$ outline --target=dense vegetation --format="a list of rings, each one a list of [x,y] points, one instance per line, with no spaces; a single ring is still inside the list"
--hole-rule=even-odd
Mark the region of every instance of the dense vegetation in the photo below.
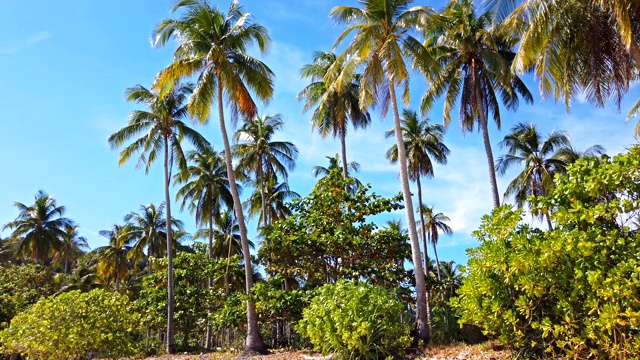
[[[551,212],[556,224],[554,230],[540,231],[522,222],[522,214],[505,205],[484,218],[481,228],[473,234],[481,241],[480,247],[469,250],[468,274],[458,292],[459,296],[454,302],[463,323],[477,324],[506,343],[513,344],[525,353],[549,356],[624,358],[637,355],[640,351],[637,327],[640,322],[640,305],[637,300],[640,278],[637,255],[640,251],[640,235],[636,229],[640,210],[640,148],[634,146],[629,153],[601,159],[591,158],[580,160],[570,167],[566,177],[559,178],[548,196],[536,199],[533,206],[536,211]]]
[[[65,207],[41,190],[31,204],[15,202],[17,216],[2,228],[10,234],[0,241],[0,357],[21,354],[30,358],[114,357],[180,351],[210,351],[217,347],[245,349],[243,356],[266,352],[269,347],[306,347],[348,358],[374,358],[404,355],[411,344],[478,340],[480,331],[529,357],[636,358],[640,352],[638,290],[640,147],[610,158],[598,144],[579,152],[562,130],[542,135],[534,123],[515,124],[500,144],[504,152],[494,159],[488,123],[502,127],[501,110],[517,111],[520,101],[533,102],[533,96],[519,76],[532,70],[538,77],[541,92],[569,105],[581,91],[591,103],[602,107],[609,98],[618,104],[640,73],[640,2],[632,0],[523,0],[515,10],[509,1],[492,1],[480,12],[471,0],[452,0],[441,12],[406,0],[361,0],[358,7],[336,6],[328,16],[346,28],[336,41],[344,51],[318,51],[300,73],[309,83],[298,95],[318,132],[341,139],[341,153],[313,170],[320,178],[311,193],[303,197],[288,186],[288,176],[295,168],[298,152],[296,143],[275,140],[286,123],[279,114],[259,116],[259,105],[273,97],[275,73],[248,49],[267,50],[270,33],[235,1],[225,11],[204,0],[180,0],[172,10],[175,17],[159,22],[152,35],[154,47],[176,43],[173,62],[160,71],[149,87],[138,84],[126,90],[126,98],[142,107],[130,113],[128,124],[107,138],[121,165],[133,159],[147,172],[159,160],[163,166],[164,203],[144,205],[124,216],[121,224],[104,224],[105,245],[90,251],[80,226],[65,216]],[[484,144],[492,196],[493,211],[474,234],[481,244],[469,252],[469,264],[461,273],[456,263],[439,260],[437,246],[441,235],[452,233],[448,217],[424,202],[423,179],[435,176],[434,163],[445,164],[450,153],[445,137],[452,111],[458,111],[462,132],[480,131]],[[347,129],[367,129],[374,109],[392,117],[393,128],[384,135],[397,139],[386,156],[399,170],[399,195],[383,198],[357,179],[358,164],[347,159]],[[429,86],[415,110],[409,105],[411,75],[422,76]],[[207,139],[192,123],[206,124],[212,116],[219,119],[221,139]],[[189,235],[175,215],[174,202],[194,217],[198,230]],[[426,115],[441,98],[444,102],[444,125],[431,124]],[[376,215],[404,209],[407,222],[376,223]],[[521,171],[500,194],[496,178],[514,167]],[[523,221],[525,211],[545,224],[544,230]],[[247,225],[257,218],[258,235],[250,240]],[[237,132],[227,128],[226,113],[239,122]],[[628,116],[637,115],[640,101]]]

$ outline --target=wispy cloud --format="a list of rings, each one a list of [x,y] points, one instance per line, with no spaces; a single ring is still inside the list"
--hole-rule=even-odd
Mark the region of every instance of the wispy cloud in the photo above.
[[[21,52],[42,42],[52,37],[52,33],[48,31],[43,31],[32,35],[26,39],[10,44],[4,45],[0,45],[0,55],[8,55],[15,54]]]

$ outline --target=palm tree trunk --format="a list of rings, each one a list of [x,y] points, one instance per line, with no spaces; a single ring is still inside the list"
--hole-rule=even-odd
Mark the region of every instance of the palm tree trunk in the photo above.
[[[493,155],[490,142],[487,121],[485,114],[483,109],[480,109],[479,114],[480,120],[480,124],[482,132],[486,154],[488,165],[492,194],[494,208],[498,208],[500,204],[499,194],[497,184],[496,174]]]
[[[424,253],[423,255],[425,275],[429,276],[428,275],[429,262],[428,255],[428,251],[426,233],[423,202],[422,201],[422,191],[420,177],[418,176],[416,180],[418,192],[419,206],[419,213],[421,224],[421,233],[423,245]]]
[[[245,271],[246,289],[247,296],[249,295],[253,286],[253,276],[250,252],[248,241],[247,230],[243,213],[242,205],[236,185],[236,181],[232,161],[232,155],[224,118],[223,105],[223,89],[222,82],[218,81],[217,95],[220,126],[225,150],[225,160],[228,172],[228,178],[240,231]],[[247,299],[247,336],[245,346],[245,351],[253,351],[261,353],[267,353],[267,350],[259,330],[254,301]],[[217,78],[220,79],[220,73]]]
[[[436,262],[436,266],[438,279],[440,281],[442,281],[440,268],[440,264],[437,252],[437,246],[436,241],[432,241],[432,245],[434,250],[434,254]]]
[[[545,215],[549,231],[551,231],[553,230],[553,226],[551,221],[550,218],[550,214],[548,210],[547,213]]]
[[[425,279],[422,268],[420,247],[416,229],[416,224],[413,211],[412,198],[409,181],[405,149],[395,91],[395,84],[392,78],[389,77],[389,93],[393,111],[394,121],[394,127],[398,151],[400,170],[400,177],[405,207],[409,235],[411,242],[412,258],[414,266],[414,273],[416,281],[416,287],[417,297],[416,301],[417,317],[417,335],[418,339],[428,342],[430,338],[430,333],[427,322],[426,301],[426,294]]]
[[[211,260],[213,259],[213,213],[212,209],[209,210],[210,215],[208,220],[209,226],[209,236],[208,259]],[[207,323],[205,345],[205,349],[209,352],[212,348],[212,343],[213,331],[212,324],[208,318]],[[213,287],[213,278],[211,275],[208,279],[208,288],[210,291]],[[209,302],[208,307],[208,313],[210,316],[213,310],[211,305]],[[212,193],[210,188],[208,193]]]
[[[420,178],[419,174],[416,178],[417,187],[418,191],[419,209],[419,213],[421,224],[421,233],[423,245],[424,253],[423,252],[424,267],[423,271],[426,277],[428,274],[428,266],[429,262],[428,253],[424,214],[424,207],[422,199],[422,191]],[[427,318],[427,325],[431,331],[431,321],[432,317],[430,303],[430,292],[425,290],[425,295]],[[420,165],[419,166],[419,173],[421,172]],[[426,290],[426,284],[424,289]]]
[[[147,263],[148,261],[148,270],[149,274],[153,274],[152,263],[150,259],[153,253],[153,249],[152,244],[153,243],[152,241],[149,245]]]
[[[167,317],[166,350],[168,354],[175,354],[174,323],[174,280],[173,257],[173,245],[171,219],[171,201],[169,189],[170,182],[169,171],[169,145],[168,136],[164,134],[164,140],[165,144],[164,151],[164,162],[165,192],[167,233],[167,267],[168,277],[167,288],[168,294]]]
[[[348,178],[348,166],[346,152],[346,124],[341,130],[340,134],[341,144],[341,149],[343,177],[346,179]]]
[[[259,166],[260,167],[257,173],[258,177],[258,179],[257,179],[260,183],[261,198],[262,204],[262,225],[263,227],[267,226],[268,222],[267,217],[268,216],[267,209],[267,204],[265,184],[265,180],[264,175],[262,169],[262,161],[260,161]]]

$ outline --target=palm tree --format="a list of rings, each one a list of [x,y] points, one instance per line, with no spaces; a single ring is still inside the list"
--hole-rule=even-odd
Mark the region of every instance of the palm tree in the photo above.
[[[131,248],[128,244],[131,240],[130,236],[131,230],[127,225],[118,225],[114,224],[110,230],[103,230],[98,233],[109,241],[108,245],[96,248],[93,252],[97,255],[96,267],[98,276],[104,280],[107,285],[114,283],[117,291],[120,291],[120,284],[128,278],[129,272],[129,258],[128,254]]]
[[[336,87],[337,91],[344,91],[352,81],[353,68],[361,65],[363,70],[360,80],[360,91],[359,102],[361,109],[366,110],[376,101],[385,117],[391,104],[399,156],[400,177],[411,243],[417,294],[417,314],[418,338],[427,341],[430,337],[427,321],[425,283],[420,256],[420,247],[416,231],[406,158],[396,94],[396,86],[402,86],[402,98],[406,104],[409,100],[409,72],[405,62],[405,57],[413,59],[426,55],[426,51],[420,42],[411,35],[412,31],[426,22],[433,10],[420,6],[409,8],[411,0],[361,0],[362,8],[347,6],[338,6],[333,8],[330,14],[338,23],[344,23],[350,25],[338,38],[334,47],[339,44],[350,34],[355,32],[354,37],[336,63],[327,71],[324,80]],[[347,61],[345,66],[339,66],[343,61]]]
[[[425,220],[422,224],[426,230],[428,241],[432,244],[436,261],[436,267],[438,280],[442,280],[440,268],[440,263],[437,251],[437,245],[440,233],[451,235],[453,231],[450,226],[445,223],[450,221],[450,218],[442,213],[435,213],[432,206],[430,207],[424,206],[423,211]]]
[[[435,124],[429,124],[427,119],[419,120],[415,111],[404,109],[401,121],[402,136],[404,140],[406,155],[408,163],[409,179],[416,181],[418,194],[418,207],[421,224],[425,224],[425,220],[423,212],[423,202],[421,180],[423,176],[430,178],[434,176],[434,172],[432,158],[439,164],[446,164],[450,150],[442,141],[444,134],[444,126]],[[428,255],[426,229],[422,225],[421,230],[424,253],[424,267],[428,270]],[[398,149],[395,144],[386,152],[386,156],[393,165],[398,161]],[[395,135],[394,128],[385,132],[385,137],[390,137]]]
[[[507,187],[504,197],[514,196],[517,207],[521,209],[531,196],[537,197],[547,195],[553,182],[554,175],[559,172],[564,172],[566,164],[562,157],[558,156],[558,152],[564,149],[570,148],[570,141],[567,135],[561,131],[553,131],[545,138],[540,134],[534,124],[519,123],[512,128],[510,133],[500,142],[500,146],[507,149],[507,153],[499,158],[496,164],[497,172],[503,176],[507,170],[515,166],[524,165],[524,168]],[[549,211],[545,214],[548,227],[552,229]]]
[[[255,44],[263,54],[270,40],[267,29],[253,22],[250,14],[244,14],[237,1],[232,2],[226,14],[216,8],[212,8],[206,0],[179,0],[172,11],[185,10],[180,19],[170,19],[160,22],[154,31],[154,45],[163,46],[174,36],[180,44],[174,53],[174,62],[159,74],[156,86],[161,89],[166,88],[177,79],[198,74],[199,83],[189,102],[189,112],[196,118],[204,123],[208,120],[212,103],[216,99],[230,187],[239,224],[243,250],[247,295],[253,286],[253,275],[246,226],[241,202],[236,184],[231,151],[224,115],[224,103],[225,97],[233,115],[241,115],[245,118],[253,119],[258,113],[251,91],[261,100],[268,101],[273,95],[273,72],[261,61],[247,54],[247,49]],[[259,352],[267,352],[259,330],[254,301],[247,299],[247,332],[246,349]]]
[[[36,194],[34,204],[29,206],[19,202],[14,202],[14,206],[18,209],[19,213],[15,220],[6,224],[2,229],[14,229],[10,236],[15,247],[16,254],[26,255],[31,257],[36,262],[46,262],[54,252],[61,249],[63,245],[62,239],[65,237],[65,227],[74,225],[71,220],[63,217],[65,210],[65,206],[58,206],[55,199],[41,190]]]
[[[266,212],[268,218],[271,222],[287,218],[291,215],[291,211],[286,205],[290,200],[300,198],[300,194],[291,190],[287,182],[276,184],[272,177],[265,186],[266,191],[264,195],[265,204],[263,204],[263,198],[259,191],[254,192],[250,198],[246,201],[245,206],[249,212],[249,220],[256,215]]]
[[[167,219],[164,215],[165,202],[157,206],[153,204],[139,206],[139,213],[132,212],[124,216],[124,221],[129,224],[130,238],[136,240],[129,254],[130,257],[137,259],[144,257],[144,252],[146,249],[146,256],[160,258],[166,256],[167,250],[163,244],[166,240],[167,236]],[[179,220],[171,218],[171,222],[173,230],[172,238],[174,251],[179,243],[176,238],[176,231],[183,231],[183,223]],[[152,263],[149,261],[149,273],[152,273]]]
[[[55,253],[53,257],[53,262],[60,266],[63,266],[65,275],[70,273],[70,265],[76,261],[89,247],[86,237],[79,236],[78,231],[79,226],[76,224],[68,224],[64,226],[64,234],[61,239],[62,245]]]
[[[429,32],[433,34],[426,41],[431,47],[436,66],[427,69],[426,75],[430,84],[422,100],[422,112],[430,109],[435,99],[444,95],[444,122],[447,127],[451,120],[451,111],[459,98],[460,106],[460,121],[463,132],[473,131],[476,124],[482,133],[488,165],[493,204],[497,208],[500,204],[493,154],[490,141],[487,116],[491,115],[498,128],[501,128],[500,101],[510,110],[516,110],[519,104],[518,94],[531,104],[533,99],[525,84],[516,76],[512,75],[510,68],[512,56],[511,49],[518,40],[500,32],[497,27],[492,27],[493,14],[488,12],[476,17],[472,0],[453,0],[440,15],[435,18]]]
[[[344,172],[344,166],[341,159],[339,153],[334,156],[325,156],[329,161],[329,166],[327,167],[321,165],[317,165],[313,167],[312,171],[312,175],[317,178],[318,177],[323,178],[329,174],[333,169],[338,169],[342,167],[343,174]],[[360,163],[353,161],[347,164],[347,175],[354,179],[354,183],[351,185],[349,185],[347,191],[353,195],[363,185],[359,179],[352,176],[351,174],[360,170]]]
[[[246,119],[241,127],[234,136],[236,144],[233,149],[234,155],[238,160],[237,169],[248,174],[253,174],[262,198],[262,204],[261,225],[265,226],[270,224],[267,195],[267,185],[280,176],[286,181],[289,172],[295,168],[295,160],[299,151],[293,143],[286,141],[276,141],[272,140],[276,132],[282,129],[283,123],[279,115],[262,117],[258,116],[251,120]]]
[[[180,142],[185,138],[199,151],[211,146],[200,134],[185,124],[182,120],[188,115],[185,103],[188,97],[193,91],[193,85],[174,82],[172,89],[163,95],[139,85],[127,89],[126,94],[127,100],[146,105],[150,110],[135,110],[130,113],[128,125],[111,135],[107,140],[113,149],[119,148],[129,141],[135,139],[119,153],[119,164],[123,166],[134,154],[139,153],[138,167],[145,165],[145,174],[149,171],[151,165],[158,157],[158,152],[163,152],[165,201],[166,207],[166,224],[172,224],[170,187],[172,166],[176,164],[180,170],[186,168],[186,159]],[[171,355],[175,352],[174,335],[174,309],[173,243],[172,232],[167,230],[166,235],[168,286],[168,300],[167,335],[166,339],[167,351]]]
[[[344,64],[336,64],[338,59],[333,52],[315,52],[312,63],[304,66],[301,70],[301,77],[310,79],[311,83],[302,90],[297,96],[298,100],[305,99],[304,112],[316,106],[311,119],[314,129],[317,129],[321,136],[325,137],[331,134],[334,138],[339,136],[341,141],[342,168],[344,178],[348,177],[348,165],[346,147],[346,139],[347,129],[350,121],[354,129],[369,127],[371,118],[368,112],[361,109],[359,102],[360,83],[359,83],[360,75],[355,75],[351,82],[346,85],[343,91],[339,91],[330,83],[326,83],[324,77],[332,66],[344,66]]]

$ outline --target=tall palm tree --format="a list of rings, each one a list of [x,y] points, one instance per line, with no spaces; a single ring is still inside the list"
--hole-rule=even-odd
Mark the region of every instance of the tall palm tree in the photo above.
[[[70,268],[71,264],[73,263],[89,249],[89,246],[86,238],[78,234],[79,225],[75,224],[68,224],[64,226],[64,234],[61,239],[63,245],[54,253],[53,262],[58,265],[63,267],[65,274],[69,274],[71,269]]]
[[[110,136],[107,140],[113,149],[120,148],[127,142],[133,141],[119,153],[119,164],[123,165],[135,154],[140,153],[137,166],[144,166],[146,174],[162,151],[164,170],[164,186],[166,210],[166,224],[172,224],[170,187],[172,166],[176,164],[180,170],[186,168],[186,159],[181,144],[185,137],[197,150],[201,151],[211,146],[199,133],[186,125],[183,121],[187,116],[186,100],[193,91],[193,85],[173,82],[173,88],[162,94],[139,85],[127,89],[126,94],[127,100],[146,105],[149,110],[135,110],[130,113],[129,122],[126,126]],[[174,305],[173,244],[172,231],[166,231],[166,243],[168,263],[167,269],[168,275],[168,308],[166,345],[168,354],[175,354],[174,331]]]
[[[411,180],[416,181],[418,194],[418,207],[421,224],[421,231],[424,253],[424,267],[428,270],[428,257],[426,228],[424,227],[425,221],[423,210],[423,202],[421,180],[422,176],[430,178],[434,176],[434,171],[432,157],[438,164],[446,164],[448,156],[450,152],[449,148],[442,142],[444,134],[444,126],[435,124],[429,124],[427,119],[419,120],[416,112],[408,109],[404,109],[401,121],[402,136],[404,140],[409,177]],[[398,150],[397,145],[393,145],[386,153],[386,157],[394,164],[398,161]],[[385,137],[390,137],[395,135],[394,128],[385,132]]]
[[[424,95],[422,101],[422,111],[429,110],[436,99],[444,95],[444,122],[447,127],[451,120],[451,111],[458,100],[460,104],[460,121],[463,133],[474,130],[476,124],[482,133],[489,171],[489,176],[494,207],[498,207],[500,203],[488,126],[488,118],[490,114],[499,130],[501,126],[500,101],[510,110],[518,109],[519,101],[518,94],[529,103],[534,102],[531,94],[519,77],[512,75],[510,68],[513,55],[511,49],[518,40],[492,26],[493,14],[489,12],[476,16],[472,0],[453,0],[442,13],[434,19],[428,31],[431,35],[426,41],[430,48],[437,65],[425,69],[430,86]]]
[[[339,6],[332,8],[330,16],[339,23],[347,24],[348,28],[339,36],[334,47],[339,44],[352,33],[356,33],[335,65],[328,70],[324,80],[336,87],[337,91],[344,91],[353,79],[354,68],[362,66],[359,102],[361,109],[368,109],[376,100],[385,117],[391,104],[399,156],[400,177],[411,243],[417,294],[417,314],[418,338],[427,341],[430,337],[427,321],[425,283],[420,256],[420,247],[417,235],[409,182],[407,164],[396,94],[396,86],[402,87],[402,98],[406,105],[409,101],[409,72],[405,59],[419,58],[426,55],[426,49],[411,34],[419,25],[425,24],[432,11],[429,7],[418,6],[410,8],[411,0],[360,0],[361,7]],[[343,61],[347,62],[344,67],[338,65]]]
[[[567,135],[561,131],[553,131],[545,138],[540,134],[535,124],[519,123],[512,128],[510,133],[500,142],[500,146],[507,149],[507,153],[498,158],[496,165],[497,170],[500,175],[504,175],[507,170],[515,166],[525,165],[523,169],[507,187],[503,197],[514,196],[516,204],[519,208],[523,207],[530,197],[546,196],[549,192],[555,174],[564,170],[566,163],[558,154],[560,150],[570,148],[570,141]],[[548,227],[552,229],[549,211],[545,214]]]
[[[430,207],[424,206],[423,211],[425,219],[423,225],[426,230],[429,242],[432,244],[436,261],[436,267],[438,280],[442,280],[440,268],[440,263],[437,251],[437,245],[440,233],[451,235],[453,231],[450,226],[446,223],[450,221],[450,218],[442,213],[435,213],[432,206]]]
[[[96,267],[98,276],[104,280],[107,285],[114,283],[117,291],[120,291],[120,284],[128,278],[129,272],[129,258],[128,254],[131,248],[128,244],[131,240],[130,235],[130,230],[127,225],[120,225],[114,224],[110,230],[103,230],[98,233],[110,242],[106,245],[93,250],[97,257]]]
[[[273,96],[273,72],[261,61],[247,54],[247,49],[255,44],[263,54],[270,42],[270,38],[265,28],[253,22],[250,14],[244,14],[237,1],[232,2],[226,14],[217,8],[213,8],[206,0],[179,0],[171,11],[184,10],[180,19],[170,19],[160,22],[154,31],[154,45],[163,46],[174,36],[180,44],[174,53],[174,62],[159,74],[156,86],[161,89],[166,88],[177,79],[198,74],[198,84],[189,103],[189,112],[196,118],[204,123],[208,120],[213,99],[217,99],[217,106],[231,193],[234,201],[234,208],[238,218],[243,249],[247,295],[253,286],[253,275],[246,226],[232,162],[232,154],[224,114],[224,103],[225,97],[233,115],[251,119],[258,115],[257,107],[251,92],[260,100],[267,101]],[[267,351],[259,331],[255,304],[248,298],[247,303],[247,331],[246,350],[261,352]]]
[[[300,198],[300,194],[291,190],[287,182],[276,184],[275,179],[271,178],[265,186],[266,191],[264,195],[264,200],[267,204],[264,204],[262,194],[257,191],[253,193],[249,199],[245,203],[250,219],[256,215],[266,212],[268,218],[271,222],[287,218],[291,215],[291,211],[286,205],[290,200]]]
[[[295,160],[299,151],[293,143],[286,141],[274,141],[273,138],[277,131],[282,130],[283,122],[279,115],[258,117],[251,119],[246,119],[240,129],[235,133],[234,138],[236,144],[233,148],[234,155],[238,160],[237,169],[248,174],[253,174],[262,198],[262,211],[260,223],[265,226],[270,224],[267,195],[268,184],[279,177],[286,181],[288,177],[288,171],[295,169]]]
[[[176,199],[182,199],[181,210],[188,204],[188,208],[191,213],[195,213],[196,225],[201,226],[207,224],[209,228],[208,259],[214,259],[213,235],[214,218],[220,215],[221,206],[233,207],[233,200],[230,189],[225,162],[223,156],[212,149],[207,149],[201,153],[196,151],[188,152],[187,159],[190,165],[185,169],[176,174],[175,181],[183,184],[176,194]],[[211,351],[212,345],[213,328],[208,320],[205,348]],[[208,286],[211,290],[214,281],[213,277],[209,277]]]
[[[63,245],[62,240],[65,234],[65,227],[74,225],[71,220],[63,217],[65,210],[65,206],[59,206],[54,198],[41,190],[36,194],[34,204],[29,206],[19,202],[14,202],[14,206],[18,209],[19,213],[15,220],[6,224],[3,229],[12,229],[13,231],[10,236],[15,245],[16,254],[29,256],[36,262],[46,262],[54,252],[61,249]]]
[[[159,258],[167,255],[167,248],[162,244],[166,241],[167,235],[167,219],[164,214],[165,203],[161,203],[158,207],[155,204],[141,205],[139,209],[139,213],[132,212],[124,216],[124,221],[130,224],[129,229],[131,239],[136,239],[129,254],[130,258],[141,259],[146,249],[146,256]],[[174,250],[179,243],[175,237],[176,231],[183,231],[183,222],[172,217],[171,222],[173,231],[172,238]],[[150,262],[148,272],[152,273],[152,266]]]
[[[336,65],[338,59],[334,52],[314,52],[313,62],[304,66],[301,70],[301,77],[308,79],[312,82],[297,95],[298,100],[305,99],[304,112],[316,106],[311,119],[314,129],[317,129],[321,136],[325,137],[331,134],[334,138],[340,136],[343,176],[348,178],[348,166],[346,146],[346,136],[349,123],[356,129],[368,127],[372,121],[368,112],[361,109],[359,102],[360,83],[359,83],[360,75],[355,75],[351,82],[346,85],[343,91],[339,91],[330,83],[326,83],[324,78],[330,68]],[[339,60],[344,62],[343,57]]]

